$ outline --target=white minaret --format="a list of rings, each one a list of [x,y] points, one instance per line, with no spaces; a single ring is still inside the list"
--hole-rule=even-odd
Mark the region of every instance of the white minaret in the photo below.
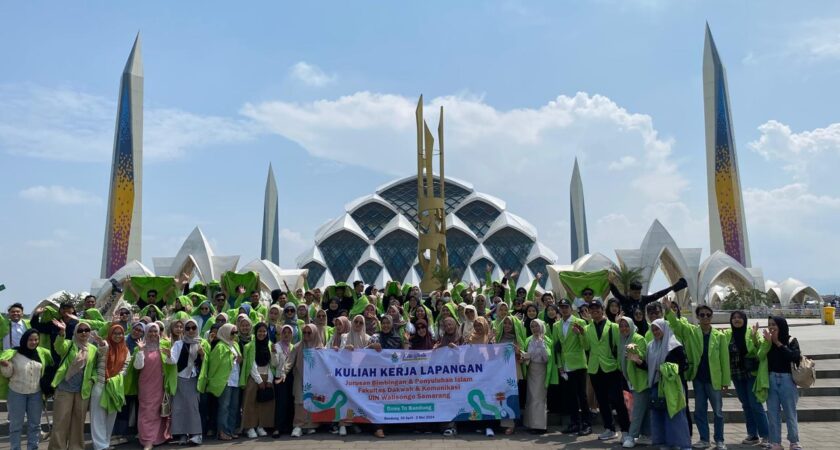
[[[575,261],[581,257],[589,253],[588,236],[586,221],[584,197],[582,180],[580,174],[577,158],[575,158],[573,172],[570,184],[570,227],[571,250],[571,262]]]
[[[104,237],[103,253],[101,274],[102,278],[108,278],[130,260],[141,260],[142,220],[142,172],[143,118],[143,66],[141,52],[141,39],[139,31],[125,66],[121,79],[115,133],[108,202],[108,209]]]
[[[266,184],[264,204],[264,211],[262,235],[262,242],[261,259],[268,260],[279,265],[279,235],[278,212],[278,194],[272,167],[270,163],[268,172],[268,176]]]

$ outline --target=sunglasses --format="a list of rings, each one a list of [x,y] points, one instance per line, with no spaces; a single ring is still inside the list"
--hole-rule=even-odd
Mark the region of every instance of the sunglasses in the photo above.
[[[90,333],[91,331],[91,329],[78,329],[77,332],[80,333]]]
[[[186,331],[197,330],[197,326],[186,326],[185,329]]]
[[[704,312],[700,312],[702,313],[698,313],[698,317],[701,318],[710,318],[712,317],[712,313]]]

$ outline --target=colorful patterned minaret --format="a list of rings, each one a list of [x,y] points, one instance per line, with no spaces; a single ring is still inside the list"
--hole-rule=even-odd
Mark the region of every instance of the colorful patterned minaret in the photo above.
[[[121,78],[108,202],[108,209],[104,240],[101,274],[102,278],[108,278],[130,260],[141,260],[142,190],[143,75],[140,33],[138,33]]]
[[[707,23],[704,49],[703,78],[706,138],[709,213],[710,252],[723,251],[746,267],[751,267],[751,262],[736,150],[734,140],[734,132],[729,100],[725,68],[721,61],[709,28]]]

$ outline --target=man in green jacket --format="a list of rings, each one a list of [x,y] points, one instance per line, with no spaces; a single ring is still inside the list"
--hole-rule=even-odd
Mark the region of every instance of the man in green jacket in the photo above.
[[[24,332],[30,328],[29,320],[23,319],[23,306],[19,303],[14,303],[7,308],[8,318],[0,314],[0,350],[9,350],[17,347]]]
[[[588,305],[592,321],[584,328],[576,325],[574,332],[584,335],[583,348],[589,351],[588,371],[593,388],[595,392],[605,431],[599,435],[599,440],[606,441],[618,437],[613,420],[612,410],[616,412],[616,418],[622,433],[622,442],[627,440],[629,428],[629,415],[624,403],[622,390],[623,378],[617,358],[620,339],[618,324],[608,321],[601,300],[595,299]]]
[[[584,338],[582,334],[574,333],[574,326],[585,327],[587,322],[572,314],[571,302],[567,299],[562,299],[558,302],[561,318],[561,322],[553,327],[553,340],[555,344],[555,355],[557,366],[560,372],[560,391],[566,393],[563,398],[564,407],[570,416],[571,424],[562,432],[566,434],[575,433],[582,437],[592,433],[589,417],[589,411],[586,394],[587,364],[582,342]]]
[[[695,312],[699,325],[690,324],[685,320],[678,319],[674,313],[672,303],[667,297],[662,299],[666,312],[665,317],[679,341],[683,343],[689,360],[689,368],[685,378],[692,381],[695,397],[695,407],[694,418],[700,439],[692,447],[701,449],[710,447],[708,415],[708,407],[711,402],[714,418],[714,441],[716,450],[726,450],[724,439],[724,420],[722,410],[722,390],[727,390],[731,380],[727,340],[722,332],[712,327],[713,310],[707,305],[701,305],[696,308]]]

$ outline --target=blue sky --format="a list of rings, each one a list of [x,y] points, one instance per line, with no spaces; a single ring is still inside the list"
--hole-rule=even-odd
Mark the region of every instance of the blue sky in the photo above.
[[[221,2],[50,4],[4,3],[0,9],[0,281],[8,286],[0,299],[30,304],[59,289],[86,290],[99,271],[119,77],[136,33],[141,31],[145,71],[144,264],[154,256],[172,256],[195,225],[201,226],[218,254],[240,254],[242,265],[259,256],[263,190],[268,162],[274,163],[280,193],[281,266],[291,267],[321,223],[342,213],[344,204],[413,169],[413,105],[422,92],[429,106],[447,109],[447,173],[472,182],[476,189],[506,200],[510,211],[529,219],[564,264],[569,260],[568,185],[574,156],[579,157],[586,195],[591,248],[614,258],[613,248],[637,248],[651,222],[658,217],[682,246],[708,248],[704,129],[701,79],[704,24],[708,20],[727,70],[753,263],[770,279],[799,278],[826,294],[838,290],[840,193],[833,175],[840,159],[840,91],[835,88],[840,66],[840,5],[833,2],[786,3],[603,0],[558,2],[318,2],[229,4]]]

